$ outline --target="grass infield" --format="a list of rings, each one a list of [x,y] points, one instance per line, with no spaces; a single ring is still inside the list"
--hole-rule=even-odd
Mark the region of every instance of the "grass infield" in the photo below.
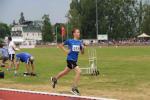
[[[107,97],[126,100],[134,100],[132,99],[141,100],[146,100],[150,99],[150,47],[117,47],[119,48],[111,47],[106,47],[98,48],[100,47],[95,47],[97,51],[98,65],[98,67],[100,71],[100,76],[95,77],[93,76],[81,76],[81,80],[79,86],[80,92],[81,90],[82,95]],[[36,77],[24,77],[22,73],[26,70],[24,64],[21,64],[19,72],[21,76],[15,77],[13,71],[8,72],[3,68],[5,72],[5,79],[1,79],[0,82],[0,87],[3,88],[14,88],[32,90],[36,90],[52,92],[61,92],[70,91],[70,88],[72,84],[74,76],[75,75],[73,71],[69,74],[63,78],[59,80],[57,88],[55,90],[51,88],[49,84],[49,80],[50,76],[52,76],[63,70],[66,65],[66,55],[59,49],[55,47],[50,47],[52,48],[43,48],[27,49],[23,49],[19,52],[28,52],[32,54],[35,58],[35,66],[36,72],[38,76]],[[90,48],[86,48],[85,55],[80,55],[79,58],[78,65],[81,67],[86,67],[88,64],[88,57],[87,50]]]

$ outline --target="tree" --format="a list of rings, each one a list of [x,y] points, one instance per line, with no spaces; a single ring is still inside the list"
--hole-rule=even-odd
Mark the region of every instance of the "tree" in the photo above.
[[[9,36],[10,34],[10,29],[8,25],[4,23],[0,23],[0,38],[3,39],[4,39],[5,36]]]
[[[136,32],[136,28],[137,28],[136,24],[137,18],[137,14],[135,10],[137,4],[137,0],[97,0],[98,9],[98,14],[99,34],[108,34],[110,39],[121,39],[133,37]],[[71,17],[69,19],[73,26],[74,27],[78,27],[83,35],[83,38],[97,38],[96,29],[96,2],[95,2],[96,0],[72,0],[70,7],[69,13]]]
[[[145,12],[142,25],[142,31],[148,34],[150,34],[150,5],[149,4],[145,4],[144,7],[144,14]]]
[[[138,21],[139,25],[138,32],[141,33],[142,32],[142,28],[143,18],[143,14],[144,14],[142,1],[140,1],[138,13],[138,19],[139,23]]]
[[[72,27],[75,27],[80,29],[82,34],[82,37],[85,38],[94,38],[96,37],[95,30],[95,8],[94,1],[92,0],[72,0],[72,4],[71,2],[70,7],[69,13],[71,17],[69,18],[71,19],[69,19],[72,25]]]
[[[52,27],[51,23],[50,22],[49,15],[46,15],[46,14],[42,17],[43,21],[42,34],[42,38],[44,42],[52,42],[53,40]]]

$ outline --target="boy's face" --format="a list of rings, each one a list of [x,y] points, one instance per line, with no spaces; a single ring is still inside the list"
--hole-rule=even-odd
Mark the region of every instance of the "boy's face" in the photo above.
[[[75,38],[79,39],[80,37],[80,30],[76,29],[74,33],[74,38]]]

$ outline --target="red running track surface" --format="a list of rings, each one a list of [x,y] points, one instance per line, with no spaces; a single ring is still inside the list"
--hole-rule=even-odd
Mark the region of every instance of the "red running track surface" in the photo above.
[[[62,94],[50,93],[42,92],[28,91],[22,90],[8,89],[0,88],[0,100],[114,100],[114,99],[98,98],[93,97],[77,96],[68,95]]]

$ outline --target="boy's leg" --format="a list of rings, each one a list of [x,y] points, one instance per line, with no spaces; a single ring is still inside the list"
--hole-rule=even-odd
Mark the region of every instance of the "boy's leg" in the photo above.
[[[4,57],[3,56],[2,61],[1,67],[5,67],[5,62],[8,60],[6,59],[8,58]]]
[[[67,73],[71,71],[71,69],[67,67],[65,69],[54,77],[51,78],[52,83],[52,87],[55,88],[56,83],[57,85],[57,80],[67,74],[69,74]]]
[[[19,69],[20,63],[20,58],[16,57],[15,64],[16,68],[15,66],[15,73],[16,75]]]
[[[8,69],[12,68],[13,66],[15,69],[15,63],[14,58],[15,54],[10,54],[9,57],[10,62],[9,63],[9,68]]]
[[[12,67],[12,62],[13,61],[9,60],[9,64],[8,69],[9,71]]]
[[[4,62],[3,57],[0,56],[0,60],[2,60],[1,64],[0,62],[0,67],[3,67],[4,63],[2,62]]]
[[[30,72],[29,64],[27,64],[25,65],[27,73],[31,73]]]
[[[6,60],[4,56],[2,59],[2,64],[4,64]]]
[[[34,64],[35,63],[31,62],[31,76],[36,76],[34,69]]]
[[[71,69],[67,67],[65,69],[55,76],[55,77],[57,80],[67,74],[69,74],[67,73],[71,71]]]
[[[23,73],[25,77],[26,76],[31,75],[30,67],[31,67],[30,63],[25,63],[26,72]]]
[[[12,56],[13,55],[9,54],[9,63],[8,70],[11,68],[12,64],[11,65]]]
[[[80,93],[77,87],[78,85],[78,83],[80,79],[80,75],[81,71],[79,67],[78,66],[74,68],[74,70],[76,74],[74,81],[74,82],[71,92],[76,95],[80,95]]]
[[[31,73],[34,73],[34,64],[31,64],[31,69],[32,69]]]
[[[15,70],[16,65],[15,67],[16,64],[14,63],[16,63],[15,58],[15,54],[11,55],[13,56],[12,61],[13,67]]]
[[[81,71],[79,67],[78,66],[74,68],[75,73],[76,73],[74,81],[73,87],[77,87],[79,82],[80,78]]]
[[[15,69],[16,65],[14,59],[12,61],[12,67],[15,71],[16,67]]]

